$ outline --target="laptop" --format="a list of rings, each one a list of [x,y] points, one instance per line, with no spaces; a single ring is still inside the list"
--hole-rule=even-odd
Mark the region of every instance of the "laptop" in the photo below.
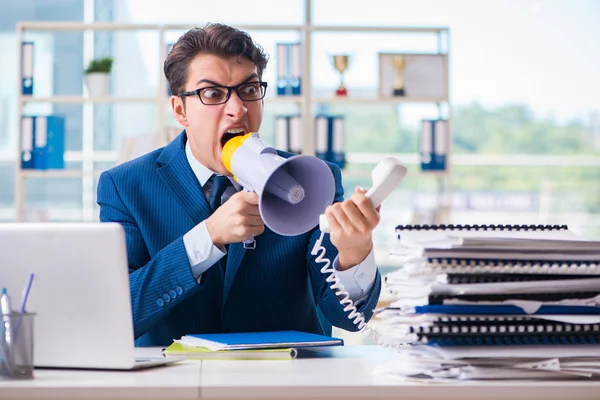
[[[34,367],[129,370],[169,364],[180,360],[161,357],[136,359],[130,295],[125,233],[121,225],[116,223],[0,223],[0,288],[6,287],[11,297],[13,309],[19,309],[22,293],[31,272],[35,274],[26,309],[36,314],[34,322]]]

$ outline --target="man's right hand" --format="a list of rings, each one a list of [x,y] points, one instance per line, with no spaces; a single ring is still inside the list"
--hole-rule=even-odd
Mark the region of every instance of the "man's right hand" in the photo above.
[[[253,192],[240,191],[234,194],[213,213],[206,221],[207,228],[213,242],[217,247],[222,248],[225,244],[242,242],[251,237],[257,236],[264,232],[264,223],[259,212],[257,193]]]

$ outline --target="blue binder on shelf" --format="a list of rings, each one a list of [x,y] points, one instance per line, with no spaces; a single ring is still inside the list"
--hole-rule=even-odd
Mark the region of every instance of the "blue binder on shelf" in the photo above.
[[[447,172],[447,157],[449,145],[449,128],[447,120],[437,119],[435,120],[423,120],[422,124],[420,158],[420,165],[423,172]]]
[[[32,117],[33,123],[33,168],[41,170],[52,169],[64,169],[64,117],[51,115],[49,116],[36,116]]]
[[[21,69],[22,86],[21,95],[33,95],[34,85],[34,42],[21,42],[21,58],[22,62]]]

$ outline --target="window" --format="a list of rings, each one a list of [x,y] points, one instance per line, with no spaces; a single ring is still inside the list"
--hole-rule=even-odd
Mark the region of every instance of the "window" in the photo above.
[[[449,183],[453,221],[487,223],[514,220],[530,223],[566,223],[579,233],[600,238],[600,108],[598,101],[600,50],[595,42],[600,33],[598,2],[581,0],[565,3],[536,0],[493,0],[483,6],[472,0],[441,1],[371,0],[368,14],[361,8],[350,8],[344,0],[312,0],[312,22],[317,25],[405,26],[447,26],[450,30],[450,108],[442,111],[453,119],[452,171]],[[428,216],[438,202],[439,180],[419,172],[417,151],[421,120],[439,112],[433,104],[324,104],[321,109],[346,116],[346,149],[349,162],[344,176],[347,193],[357,184],[370,187],[370,171],[382,153],[395,153],[411,168],[408,177],[384,208],[385,217],[377,241],[384,241],[394,224],[414,221],[417,216]],[[113,6],[111,2],[97,2],[96,17],[126,23],[187,23],[222,22],[234,25],[303,25],[305,1],[252,3],[175,0],[167,4],[161,1],[128,0]],[[349,52],[353,57],[345,80],[350,94],[374,94],[377,87],[377,51],[431,51],[438,46],[436,39],[422,35],[400,35],[381,32],[317,32],[313,34],[311,75],[314,96],[331,96],[339,79],[329,60],[331,52]],[[32,9],[13,4],[0,15],[0,48],[9,60],[0,64],[0,219],[14,219],[12,199],[14,146],[16,123],[16,86],[11,77],[16,75],[14,23],[18,20],[84,20],[84,0],[63,1],[49,8],[45,2],[31,0]],[[154,32],[113,33],[102,49],[115,56],[113,94],[132,96],[154,96],[160,77],[158,40]],[[96,165],[108,166],[128,138],[152,133],[158,124],[156,118],[132,118],[132,115],[164,115],[167,125],[179,131],[167,108],[157,111],[153,104],[132,104],[94,107],[96,137],[93,150],[106,153],[107,157],[96,156]],[[82,94],[83,57],[89,51],[80,33],[52,33],[35,36],[47,61],[47,90],[57,94]],[[68,114],[68,146],[72,168],[82,159],[84,112],[82,105],[60,104],[36,104],[35,112],[48,110]],[[271,54],[272,61],[264,76],[271,84],[275,78],[275,43],[303,39],[298,30],[250,30],[251,35]],[[272,142],[275,115],[299,111],[295,104],[267,104],[261,135]],[[84,185],[72,185],[74,202],[65,204],[78,204]],[[30,205],[41,204],[34,196],[45,196],[44,191],[31,189]],[[165,40],[172,42],[184,31],[168,31]]]

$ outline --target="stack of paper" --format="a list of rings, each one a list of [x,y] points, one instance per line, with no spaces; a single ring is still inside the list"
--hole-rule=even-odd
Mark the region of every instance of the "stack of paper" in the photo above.
[[[386,276],[386,284],[397,298],[390,306],[376,311],[375,339],[379,344],[398,348],[403,359],[381,367],[380,371],[405,376],[441,379],[505,379],[555,378],[565,376],[580,378],[600,374],[600,242],[586,241],[576,236],[564,226],[430,226],[426,227],[402,226],[397,228],[400,245],[393,254],[404,258],[403,268]]]

